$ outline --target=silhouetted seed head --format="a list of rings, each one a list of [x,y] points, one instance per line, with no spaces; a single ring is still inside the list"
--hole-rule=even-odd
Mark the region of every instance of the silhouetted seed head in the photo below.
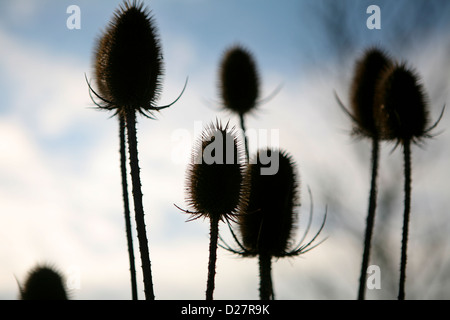
[[[238,216],[238,221],[242,238],[242,244],[245,250],[243,254],[253,256],[261,254],[267,254],[271,256],[280,257],[286,256],[292,244],[291,238],[297,217],[293,207],[299,206],[299,186],[297,180],[295,164],[290,155],[283,151],[266,149],[259,150],[255,158],[247,166],[244,176],[243,191],[246,204],[242,208]],[[279,155],[279,169],[275,175],[261,175],[261,168],[270,166],[266,160],[265,156],[274,157],[273,152]]]
[[[419,78],[415,72],[408,68],[403,64],[393,66],[384,72],[377,88],[376,103],[375,114],[380,133],[384,139],[393,140],[400,142],[408,140],[414,141],[426,136],[428,121],[428,115],[427,104],[425,94],[422,86],[419,82]]]
[[[110,48],[111,38],[110,34],[104,33],[101,38],[98,39],[97,43],[97,47],[95,53],[95,59],[94,63],[95,69],[95,78],[97,86],[98,94],[106,100],[111,101],[112,99],[107,86],[106,79],[106,70],[108,61],[107,59]]]
[[[21,300],[68,300],[63,277],[53,268],[46,266],[37,266],[30,271],[26,280],[23,286],[20,290],[20,296]]]
[[[354,129],[354,134],[370,137],[376,137],[377,135],[374,117],[374,102],[375,90],[378,82],[383,71],[392,65],[392,62],[386,54],[377,48],[371,48],[366,51],[361,59],[357,61],[351,88],[351,103],[353,114],[353,116],[357,123],[357,125]]]
[[[221,220],[231,218],[237,212],[241,194],[242,172],[242,164],[241,166],[242,153],[240,144],[237,139],[234,129],[228,130],[228,123],[224,128],[218,120],[216,124],[212,124],[204,130],[201,138],[194,147],[192,158],[192,162],[188,168],[187,181],[187,186],[188,202],[196,211],[194,218],[202,217],[217,218]]]
[[[259,94],[259,78],[256,66],[255,61],[249,51],[239,46],[234,46],[226,51],[221,62],[219,84],[224,107],[238,114],[245,114],[252,110],[256,105]]]
[[[100,94],[105,101],[103,108],[120,112],[126,110],[123,108],[133,109],[144,114],[155,109],[155,101],[158,97],[161,90],[161,79],[163,71],[161,49],[153,19],[148,11],[143,7],[142,3],[138,4],[134,1],[125,3],[116,12],[105,33],[99,40],[97,45],[95,66],[98,89]]]

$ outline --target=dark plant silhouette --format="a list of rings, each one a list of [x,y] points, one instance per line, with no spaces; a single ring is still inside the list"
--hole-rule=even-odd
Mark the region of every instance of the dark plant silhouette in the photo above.
[[[20,298],[22,300],[68,300],[68,297],[64,283],[64,278],[59,271],[52,267],[44,265],[38,265],[30,270],[23,285],[19,284]]]
[[[126,157],[126,135],[125,128],[126,126],[124,114],[119,112],[118,115],[119,122],[120,158],[121,175],[125,222],[127,243],[129,258],[132,295],[132,300],[138,300],[134,250],[133,245],[131,225],[131,218],[129,205],[128,188],[127,178]],[[95,77],[99,95],[105,98],[111,99],[109,96],[105,77],[107,65],[106,55],[109,49],[111,38],[110,34],[106,33],[98,40],[97,49],[95,55],[95,69],[96,77]]]
[[[233,46],[224,53],[220,68],[220,89],[223,102],[223,106],[239,116],[241,128],[243,132],[244,138],[246,156],[247,162],[249,159],[248,143],[245,133],[245,128],[244,115],[251,111],[255,108],[259,97],[260,80],[255,61],[251,53],[246,49],[241,46]]]
[[[274,299],[274,293],[271,272],[272,257],[280,258],[300,255],[309,251],[321,243],[313,245],[323,228],[326,220],[326,214],[318,232],[307,244],[303,243],[309,231],[312,215],[312,205],[310,220],[304,235],[296,247],[292,248],[292,239],[297,221],[297,214],[294,207],[299,206],[299,182],[297,178],[295,165],[290,155],[284,151],[268,149],[260,149],[253,160],[247,166],[244,176],[242,201],[237,219],[241,240],[237,238],[231,227],[230,229],[239,249],[234,249],[225,243],[224,248],[245,257],[253,257],[258,256],[259,260],[260,288],[260,300]],[[276,164],[275,162],[279,164],[275,174],[267,174],[262,170]],[[272,159],[278,158],[274,162],[268,163],[267,158]]]
[[[438,120],[432,126],[428,127],[429,119],[428,105],[426,95],[422,85],[419,80],[419,76],[410,68],[403,64],[397,63],[384,72],[380,81],[377,87],[375,101],[377,106],[375,109],[375,118],[380,134],[384,139],[395,141],[403,146],[404,166],[404,207],[402,241],[398,300],[405,300],[406,263],[407,261],[407,249],[411,203],[411,178],[412,174],[411,159],[411,143],[417,143],[427,137],[431,137],[430,131],[436,127],[443,114],[443,110]]]
[[[240,125],[243,133],[247,163],[249,159],[249,151],[247,138],[245,134],[246,130],[244,116],[254,111],[257,106],[273,97],[280,88],[278,88],[268,97],[262,100],[259,98],[260,94],[260,78],[255,60],[251,52],[247,49],[240,45],[235,45],[226,50],[223,55],[219,70],[219,86],[222,103],[224,108],[238,115],[240,120]]]
[[[125,1],[116,12],[99,43],[96,58],[96,70],[97,82],[99,89],[98,94],[88,83],[91,96],[95,103],[100,109],[112,111],[125,121],[127,132],[132,182],[132,189],[134,204],[137,233],[141,257],[146,299],[154,300],[154,295],[151,268],[142,200],[140,172],[138,160],[136,125],[136,112],[153,120],[153,112],[169,107],[179,99],[184,90],[176,100],[168,105],[160,107],[155,105],[161,91],[161,80],[163,72],[163,60],[160,43],[154,21],[148,9],[144,8],[142,3]],[[101,102],[95,102],[96,98]]]
[[[217,256],[217,248],[219,233],[219,222],[232,220],[237,211],[241,198],[242,170],[240,146],[234,128],[229,129],[228,124],[224,126],[218,121],[205,129],[201,137],[193,148],[192,161],[187,170],[187,202],[195,211],[181,210],[192,215],[188,222],[202,217],[210,219],[210,239],[209,252],[208,275],[206,294],[206,300],[212,300],[215,283],[215,272]]]
[[[379,151],[380,139],[374,119],[374,99],[376,87],[382,73],[385,69],[392,65],[391,59],[379,48],[374,47],[366,50],[361,59],[356,62],[350,93],[351,107],[351,112],[347,110],[337,97],[339,104],[353,122],[353,134],[358,137],[364,138],[368,138],[372,140],[371,168],[371,181],[368,210],[366,221],[366,227],[358,293],[358,299],[363,300],[365,297],[367,270],[370,257],[371,241],[374,227],[377,199],[377,181],[379,161]]]

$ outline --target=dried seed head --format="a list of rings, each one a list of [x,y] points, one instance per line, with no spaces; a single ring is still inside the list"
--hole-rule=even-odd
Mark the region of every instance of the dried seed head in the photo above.
[[[20,296],[21,300],[66,300],[68,299],[65,288],[63,278],[60,273],[53,268],[48,266],[35,266],[29,273],[24,285],[20,290]]]
[[[105,109],[121,109],[115,111],[121,111],[127,109],[133,109],[142,113],[149,112],[155,108],[155,103],[161,90],[161,79],[163,71],[161,47],[154,22],[148,10],[143,7],[142,3],[130,2],[126,1],[116,12],[105,33],[98,41],[96,53],[96,80],[101,97],[106,102]]]
[[[297,180],[295,164],[290,155],[283,151],[265,149],[267,150],[259,150],[255,158],[247,165],[247,169],[244,175],[243,191],[245,200],[238,217],[243,246],[247,255],[269,254],[270,256],[281,257],[285,256],[291,245],[292,232],[297,218],[294,207],[299,205],[299,186]],[[264,159],[275,156],[271,153],[279,154],[279,169],[275,175],[267,175],[261,174],[261,168],[269,166]]]
[[[187,181],[187,198],[188,202],[196,211],[196,218],[202,216],[221,220],[231,218],[237,212],[241,194],[242,172],[242,167],[241,163],[242,155],[240,144],[237,139],[234,129],[228,130],[228,123],[224,128],[218,120],[205,129],[201,137],[193,149],[192,162],[188,168]]]
[[[221,63],[220,72],[220,89],[224,107],[238,114],[244,114],[249,112],[256,106],[259,95],[259,77],[254,59],[249,51],[239,46],[234,46],[227,50],[224,55]]]
[[[366,51],[361,59],[357,61],[351,88],[351,105],[354,118],[358,124],[354,129],[354,133],[358,135],[370,137],[376,137],[377,135],[374,117],[374,103],[375,89],[383,71],[392,65],[392,62],[386,54],[377,48],[371,48]]]
[[[107,59],[107,55],[110,49],[111,37],[108,33],[104,33],[101,38],[97,39],[97,45],[95,53],[95,59],[94,63],[95,69],[95,77],[96,83],[98,90],[99,95],[106,100],[111,101],[112,99],[107,87],[106,78]]]
[[[416,140],[422,138],[426,135],[428,122],[428,114],[427,103],[423,87],[419,82],[419,78],[415,72],[408,68],[403,64],[393,66],[384,72],[382,77],[377,87],[375,115],[377,124],[381,135],[383,139],[394,140],[401,142],[408,140]]]

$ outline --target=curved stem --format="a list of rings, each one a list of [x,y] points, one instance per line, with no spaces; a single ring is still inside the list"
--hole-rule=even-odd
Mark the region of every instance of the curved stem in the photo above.
[[[363,257],[361,267],[360,279],[358,297],[359,300],[364,300],[365,296],[366,281],[367,275],[367,270],[370,256],[371,242],[373,232],[376,208],[377,186],[378,165],[379,159],[379,141],[377,138],[373,138],[372,141],[372,160],[371,158],[372,167],[371,186],[370,191],[368,213],[366,221],[366,228],[364,246]]]
[[[269,300],[273,299],[273,287],[271,273],[271,257],[269,254],[261,253],[259,255],[259,261],[260,283],[260,300]]]
[[[136,116],[134,111],[126,111],[126,122],[128,137],[128,145],[129,149],[132,184],[133,199],[134,201],[136,226],[141,257],[144,285],[144,289],[147,300],[154,300],[154,296],[150,261],[146,230],[142,200],[142,195],[140,177],[140,172],[138,160],[136,125]]]
[[[404,143],[404,174],[405,178],[404,183],[404,208],[403,227],[402,244],[401,253],[400,276],[399,289],[398,300],[405,300],[405,287],[406,273],[407,251],[407,247],[409,227],[411,196],[411,159],[410,140],[406,140]]]
[[[132,300],[138,300],[137,291],[136,275],[135,264],[135,260],[132,237],[131,220],[129,204],[128,192],[127,177],[126,160],[125,125],[125,119],[123,115],[119,113],[119,126],[120,148],[121,180],[122,178],[122,190],[124,207],[124,211],[126,231],[126,235],[128,248],[130,268],[131,281],[132,291]]]
[[[216,266],[217,256],[218,232],[219,219],[214,217],[210,217],[210,238],[209,251],[208,274],[207,285],[206,296],[206,300],[213,300],[213,293],[215,285],[215,280]]]
[[[241,128],[243,132],[243,136],[244,140],[245,148],[247,162],[249,162],[249,154],[248,143],[247,139],[245,126],[244,115],[241,113],[239,113],[240,121]]]

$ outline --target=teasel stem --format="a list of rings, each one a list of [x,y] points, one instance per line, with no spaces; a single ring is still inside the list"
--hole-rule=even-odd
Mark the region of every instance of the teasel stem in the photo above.
[[[260,284],[260,300],[273,300],[273,288],[271,272],[271,255],[264,253],[260,253],[258,257],[259,259]]]
[[[138,160],[137,140],[136,129],[136,115],[134,109],[126,109],[126,124],[128,136],[128,142],[130,161],[132,184],[132,190],[134,203],[137,234],[139,245],[142,265],[144,288],[146,300],[154,300],[155,298],[153,288],[151,268],[145,222],[144,217],[144,213],[142,199],[143,195],[141,189],[140,172]]]
[[[122,191],[123,195],[124,209],[126,232],[127,241],[129,257],[130,269],[132,292],[132,300],[138,300],[137,291],[136,275],[135,264],[135,260],[132,237],[131,220],[130,210],[129,206],[128,187],[127,180],[126,157],[126,148],[125,125],[125,118],[123,114],[119,114],[119,126],[120,148],[121,175],[122,183]]]
[[[363,301],[365,298],[365,293],[366,285],[367,271],[370,255],[371,241],[373,232],[375,217],[376,208],[377,188],[378,165],[379,161],[379,145],[380,143],[378,138],[374,137],[372,140],[372,167],[371,186],[370,191],[368,213],[366,221],[366,228],[364,246],[363,257],[361,267],[360,282],[359,286],[358,299]]]
[[[240,112],[242,113],[239,113],[240,121],[240,125],[242,130],[244,142],[245,148],[246,158],[248,164],[249,161],[249,154],[248,143],[246,134],[246,130],[244,118],[244,113]]]
[[[219,218],[213,215],[210,219],[210,238],[209,251],[208,274],[206,294],[206,300],[213,300],[213,293],[215,285],[216,264],[217,258],[218,234],[219,236]]]
[[[407,247],[409,228],[410,211],[411,197],[411,153],[410,146],[411,142],[409,138],[403,142],[404,152],[404,194],[404,208],[403,227],[402,242],[401,253],[400,276],[399,289],[398,300],[404,300],[405,298],[406,265],[407,261]]]

